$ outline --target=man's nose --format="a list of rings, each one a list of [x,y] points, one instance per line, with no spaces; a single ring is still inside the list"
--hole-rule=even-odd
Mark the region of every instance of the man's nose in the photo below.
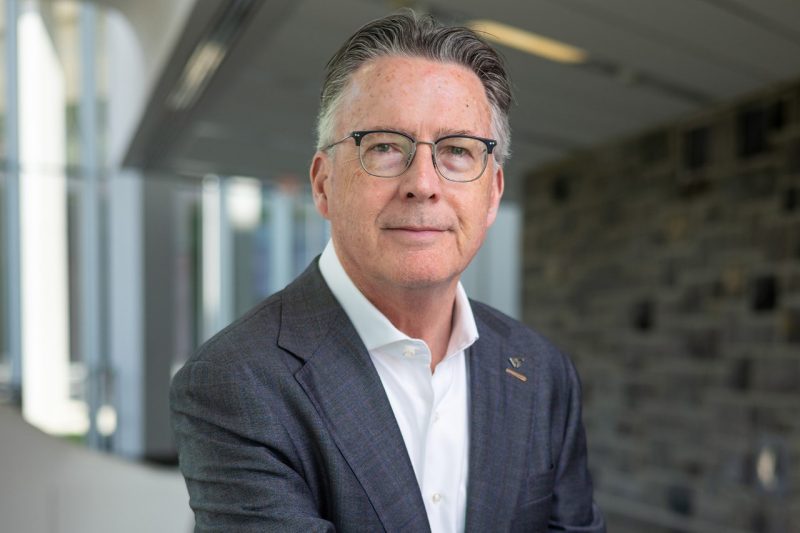
[[[439,193],[441,184],[441,180],[435,167],[434,158],[433,154],[436,146],[430,142],[423,142],[417,141],[417,145],[414,157],[410,166],[402,177],[401,192],[406,198],[428,199],[432,199],[437,197]]]

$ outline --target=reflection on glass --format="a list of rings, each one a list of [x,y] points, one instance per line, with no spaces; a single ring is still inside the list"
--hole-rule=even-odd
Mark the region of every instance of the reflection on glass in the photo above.
[[[5,168],[8,156],[7,152],[6,143],[6,84],[13,80],[6,71],[6,57],[8,33],[6,30],[6,0],[0,0],[0,164],[1,168]],[[0,180],[4,180],[4,177],[0,177]]]
[[[2,259],[0,259],[0,296],[0,331],[0,403],[4,403],[10,400],[10,361],[7,330],[8,324],[8,309],[7,268],[6,253],[7,247],[5,209],[7,199],[6,194],[6,174],[0,171],[0,204],[3,208],[0,218],[0,248]]]
[[[295,181],[284,180],[276,184],[250,180],[244,186],[240,178],[236,178],[225,190],[228,197],[228,214],[233,237],[233,264],[234,316],[239,316],[270,294],[280,290],[307,267],[309,262],[323,250],[326,235],[325,222],[316,212],[309,191],[297,186]]]
[[[7,227],[7,205],[6,186],[7,178],[3,169],[7,168],[8,156],[6,142],[7,113],[6,102],[6,84],[12,79],[6,71],[6,42],[7,36],[5,16],[6,12],[6,0],[0,0],[0,404],[9,400],[10,368],[9,342],[8,337],[9,304],[7,284],[8,280]]]
[[[98,136],[87,136],[82,111],[98,105],[93,88],[81,86],[83,72],[106,71],[95,67],[95,52],[82,54],[81,41],[95,35],[105,22],[102,10],[84,2],[64,1],[60,2],[20,2],[17,22],[19,166],[20,251],[22,313],[21,320],[23,371],[22,379],[23,413],[30,422],[51,433],[78,436],[86,434],[90,419],[87,399],[92,391],[99,392],[95,405],[99,408],[111,386],[110,374],[102,364],[87,368],[87,343],[95,337],[86,333],[104,328],[87,320],[85,294],[97,294],[88,290],[86,277],[81,277],[93,256],[85,252],[103,238],[100,229],[89,241],[80,228],[90,202],[101,202],[100,191],[86,189],[87,172],[100,174],[99,159],[87,160],[85,148],[95,144],[99,147],[87,153],[98,153],[107,128],[97,127]],[[82,17],[90,5],[92,11],[101,13],[87,25]],[[94,196],[87,200],[86,190]]]
[[[38,5],[25,3],[21,8],[18,24],[19,56],[19,131],[22,295],[23,413],[28,421],[46,431],[60,434],[73,432],[79,415],[70,409],[68,388],[69,370],[69,334],[66,233],[67,223],[65,167],[66,163],[65,76],[48,24],[53,21],[38,10]]]

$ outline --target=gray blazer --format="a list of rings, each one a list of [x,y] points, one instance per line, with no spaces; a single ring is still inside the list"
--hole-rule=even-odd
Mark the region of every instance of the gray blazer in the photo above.
[[[425,508],[415,475],[387,397],[365,346],[323,279],[316,261],[284,290],[272,296],[208,341],[175,376],[171,390],[172,421],[182,472],[186,479],[198,531],[240,532],[257,531],[429,532]],[[470,385],[470,435],[466,530],[471,532],[546,531],[605,532],[604,520],[593,501],[581,415],[580,385],[573,364],[541,336],[499,312],[477,302],[471,302],[480,337],[467,354]],[[508,374],[509,357],[525,358],[518,371],[528,376],[526,383]]]

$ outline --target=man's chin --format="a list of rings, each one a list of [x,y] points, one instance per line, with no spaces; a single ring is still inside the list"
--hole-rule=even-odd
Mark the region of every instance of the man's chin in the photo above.
[[[398,272],[391,276],[391,281],[396,287],[405,289],[410,291],[427,290],[431,290],[444,288],[458,281],[460,273],[447,272],[425,269],[405,269],[401,272]]]

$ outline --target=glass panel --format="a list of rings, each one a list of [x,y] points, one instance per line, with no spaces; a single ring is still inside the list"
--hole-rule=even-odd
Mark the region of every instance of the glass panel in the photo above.
[[[234,317],[238,317],[252,307],[271,292],[271,278],[274,269],[270,259],[274,238],[270,231],[275,214],[266,201],[272,188],[262,184],[259,180],[251,178],[229,178],[225,189],[226,193],[227,211],[229,215],[233,249],[233,288],[234,292],[233,309]]]
[[[65,100],[66,142],[66,162],[67,168],[80,168],[80,129],[79,122],[81,87],[80,80],[82,68],[80,50],[80,3],[71,1],[56,2],[39,4],[42,14],[46,20],[52,20],[52,26],[49,28],[62,71],[62,81]]]
[[[296,203],[294,217],[295,221],[294,230],[294,262],[293,275],[295,276],[303,272],[314,258],[322,252],[329,238],[329,228],[327,222],[317,211],[309,188],[304,188]]]
[[[305,269],[313,258],[323,250],[328,235],[325,221],[317,213],[308,188],[302,188],[290,182],[282,182],[278,184],[265,183],[249,178],[228,178],[225,190],[228,214],[233,243],[233,279],[234,301],[233,309],[234,317],[240,316],[267,296],[281,289]]]
[[[6,30],[5,17],[6,4],[5,0],[0,0],[0,404],[8,399],[8,385],[10,381],[10,362],[8,342],[8,317],[7,262],[6,215],[7,211],[6,200],[6,177],[5,170],[7,162],[6,143],[6,84],[11,78],[6,71],[6,64],[5,59],[7,34]]]
[[[107,18],[108,10],[97,8],[95,22],[95,52],[94,56],[95,66],[95,101],[97,120],[96,127],[97,131],[95,151],[98,163],[102,168],[108,159],[108,130],[109,122],[108,118],[109,82],[108,76],[109,72],[107,29]]]
[[[46,431],[83,438],[89,428],[88,398],[96,408],[105,401],[110,382],[104,371],[102,351],[104,324],[99,323],[105,315],[101,309],[87,315],[85,305],[102,306],[102,269],[86,269],[100,260],[104,225],[101,218],[91,223],[93,228],[86,233],[82,224],[88,208],[103,199],[101,187],[88,187],[87,176],[102,174],[98,159],[84,162],[84,154],[101,154],[106,128],[98,127],[96,137],[82,138],[81,105],[99,106],[91,87],[81,87],[81,75],[88,70],[98,73],[98,87],[106,88],[96,61],[105,59],[97,46],[82,56],[82,37],[90,36],[103,26],[104,10],[94,7],[98,15],[91,24],[81,24],[86,3],[65,0],[60,2],[21,1],[18,19],[20,179],[22,296],[26,313],[22,318],[24,352],[23,411],[28,420]],[[32,326],[54,332],[44,340]],[[89,354],[94,354],[95,365],[90,373],[86,362]],[[103,114],[96,113],[98,125],[104,123]],[[82,151],[82,141],[85,147],[97,146],[94,150]]]
[[[0,205],[3,209],[0,209],[0,296],[0,332],[0,404],[10,401],[10,358],[8,340],[8,310],[9,304],[7,284],[8,280],[7,265],[7,230],[5,217],[6,213],[6,173],[0,170]]]
[[[69,328],[68,368],[66,377],[68,381],[67,400],[68,409],[73,421],[64,432],[74,440],[79,441],[83,440],[89,429],[88,392],[88,379],[89,371],[85,362],[83,347],[83,331],[80,327],[82,323],[83,288],[80,273],[85,256],[82,252],[81,233],[81,222],[83,203],[83,183],[80,175],[71,174],[67,178],[66,203],[66,263],[68,304],[67,309]]]
[[[6,149],[6,93],[7,89],[6,84],[15,79],[6,72],[6,58],[8,34],[6,30],[6,0],[0,0],[0,168],[5,169],[7,156]]]
[[[201,268],[202,264],[201,245],[201,235],[202,183],[198,180],[175,180],[175,201],[176,225],[175,248],[175,312],[176,342],[173,361],[173,369],[179,368],[197,348],[202,340],[202,314],[201,297],[202,291]]]

